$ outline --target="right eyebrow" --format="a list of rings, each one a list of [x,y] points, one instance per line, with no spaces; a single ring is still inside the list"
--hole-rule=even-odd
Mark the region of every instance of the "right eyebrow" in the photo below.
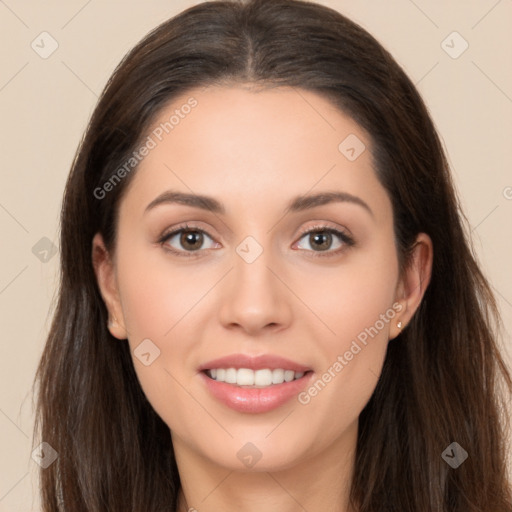
[[[217,200],[212,197],[168,190],[158,196],[146,206],[145,213],[159,205],[169,203],[175,203],[202,209],[210,211],[215,213],[222,214],[226,213],[224,206]]]

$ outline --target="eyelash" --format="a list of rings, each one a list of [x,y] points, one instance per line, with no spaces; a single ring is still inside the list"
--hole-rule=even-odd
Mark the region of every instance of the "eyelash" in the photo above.
[[[325,233],[334,234],[342,241],[343,245],[342,247],[334,251],[311,251],[307,250],[307,252],[311,252],[313,257],[331,257],[337,255],[344,250],[355,245],[355,240],[344,232],[328,226],[326,225],[316,225],[301,232],[299,240],[303,238],[307,234],[320,232]],[[165,243],[175,235],[179,233],[188,231],[201,233],[213,239],[207,232],[200,228],[186,224],[184,224],[177,227],[170,232],[164,234],[158,239],[158,243],[163,246]],[[169,247],[165,247],[166,250],[180,257],[201,257],[195,252],[199,253],[200,250],[192,252],[190,251],[178,251]]]

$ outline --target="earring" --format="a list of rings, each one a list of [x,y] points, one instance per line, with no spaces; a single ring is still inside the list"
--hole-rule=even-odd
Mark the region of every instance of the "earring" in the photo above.
[[[398,322],[397,323],[397,328],[400,329],[402,328],[402,322],[400,321]]]

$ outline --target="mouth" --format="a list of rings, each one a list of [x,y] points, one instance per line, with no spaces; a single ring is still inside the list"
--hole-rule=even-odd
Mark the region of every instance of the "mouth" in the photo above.
[[[217,380],[218,376],[223,377],[222,372],[223,368],[216,368],[199,372],[202,381],[208,394],[215,400],[233,410],[242,413],[266,413],[283,406],[298,396],[312,381],[314,377],[313,371],[299,372],[293,372],[293,375],[287,373],[287,378],[292,380],[286,381],[284,376],[285,372],[282,368],[272,369],[262,369],[254,371],[246,368],[229,368],[225,370],[224,379],[236,377],[237,381],[232,383]],[[238,384],[242,382],[251,382],[253,373],[255,384]],[[270,376],[274,375],[275,370],[276,383],[270,382]],[[211,377],[214,369],[215,378]],[[241,377],[238,381],[239,371]]]
[[[307,374],[312,373],[312,370],[302,371],[297,371],[281,368],[266,368],[254,370],[249,368],[213,368],[202,371],[206,376],[215,381],[233,385],[239,387],[253,389],[263,389],[290,382],[303,378]]]
[[[198,368],[198,373],[208,394],[216,401],[240,413],[266,413],[283,406],[294,398],[310,384],[315,376],[312,368],[282,357],[269,354],[254,356],[243,354],[233,354],[228,356],[207,362]]]

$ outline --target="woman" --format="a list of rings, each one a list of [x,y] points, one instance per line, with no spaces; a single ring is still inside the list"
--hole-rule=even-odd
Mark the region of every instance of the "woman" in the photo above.
[[[255,0],[244,2],[207,2],[193,7],[155,29],[128,54],[107,84],[78,151],[66,187],[61,220],[61,280],[59,302],[38,372],[38,427],[40,435],[60,456],[41,473],[43,511],[216,511],[220,510],[269,511],[511,511],[512,500],[507,471],[506,408],[512,380],[497,346],[497,306],[466,239],[446,158],[424,103],[406,74],[372,36],[337,12],[313,3],[291,0]]]

